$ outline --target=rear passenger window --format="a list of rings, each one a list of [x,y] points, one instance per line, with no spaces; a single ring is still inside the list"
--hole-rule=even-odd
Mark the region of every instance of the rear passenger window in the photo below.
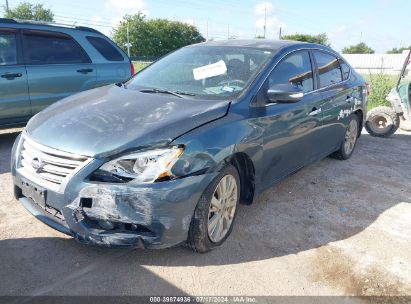
[[[46,32],[42,33],[39,30],[34,32],[26,32],[23,36],[25,56],[26,64],[31,64],[35,65],[42,64],[65,64],[88,63],[91,62],[83,49],[70,37],[63,34],[58,34]]]
[[[350,72],[350,68],[348,64],[344,61],[341,58],[340,60],[340,64],[342,71],[343,76],[343,80],[348,80],[349,78]]]
[[[313,90],[313,75],[310,57],[308,51],[301,51],[303,52],[298,52],[291,55],[279,63],[271,75],[269,79],[269,86],[277,84],[290,84],[297,87],[305,92],[309,92]]]
[[[343,80],[342,75],[341,66],[340,68],[339,60],[334,56],[330,54],[321,52],[315,52],[314,54],[316,61],[319,73],[320,83],[321,88],[329,86],[340,82]]]
[[[98,37],[96,37],[88,36],[87,39],[100,54],[106,59],[110,61],[123,61],[124,59],[123,55],[110,43],[106,40],[102,38]]]
[[[9,65],[16,65],[17,63],[17,56],[16,39],[16,35],[12,33],[0,33],[0,66]]]

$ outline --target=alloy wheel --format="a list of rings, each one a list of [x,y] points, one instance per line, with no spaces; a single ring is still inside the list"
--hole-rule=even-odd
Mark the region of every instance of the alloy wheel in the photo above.
[[[351,120],[347,128],[345,137],[344,148],[345,152],[347,155],[351,154],[353,150],[357,140],[358,136],[358,125],[357,120],[353,119],[354,120]]]
[[[236,180],[233,175],[225,175],[217,185],[212,196],[208,214],[208,236],[212,242],[216,243],[222,240],[227,234],[232,224],[237,206],[238,188]]]

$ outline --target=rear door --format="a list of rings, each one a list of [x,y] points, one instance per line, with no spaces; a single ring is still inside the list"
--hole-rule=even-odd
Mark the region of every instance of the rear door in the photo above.
[[[314,57],[317,66],[318,84],[324,102],[321,107],[322,115],[322,145],[325,150],[332,152],[340,146],[344,137],[346,126],[350,115],[354,110],[357,88],[352,88],[348,80],[350,73],[348,65],[341,66],[342,61],[333,54],[323,51],[313,51]]]
[[[94,87],[96,79],[96,72],[95,68],[87,54],[77,42],[70,36],[66,34],[51,31],[29,30],[23,30],[22,34],[24,50],[24,56],[28,78],[29,94],[32,106],[32,112],[35,114],[54,102],[73,94]]]
[[[31,114],[30,100],[28,95],[27,78],[26,69],[22,63],[21,48],[18,31],[14,29],[0,28],[0,125],[3,125],[19,123],[27,121]]]

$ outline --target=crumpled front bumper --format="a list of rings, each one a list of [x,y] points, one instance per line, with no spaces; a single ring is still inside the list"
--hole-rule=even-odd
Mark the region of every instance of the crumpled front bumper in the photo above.
[[[186,240],[192,216],[202,193],[215,176],[215,173],[211,173],[174,180],[142,185],[136,185],[131,183],[121,184],[113,184],[85,182],[80,173],[68,183],[64,193],[59,193],[48,190],[44,206],[37,204],[33,199],[23,196],[21,189],[28,180],[12,166],[12,172],[16,197],[28,211],[41,221],[59,231],[73,236],[78,241],[89,244],[113,247],[118,246],[128,246],[142,248],[165,248],[180,244]],[[41,187],[29,180],[30,184]]]

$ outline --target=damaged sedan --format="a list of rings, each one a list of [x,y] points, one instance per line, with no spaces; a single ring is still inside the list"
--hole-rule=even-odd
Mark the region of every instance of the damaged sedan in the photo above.
[[[288,41],[248,40],[230,40],[204,43],[185,47],[157,61],[126,82],[86,91],[61,100],[33,117],[14,144],[11,162],[15,196],[27,210],[42,222],[87,244],[110,246],[130,246],[142,248],[164,248],[185,243],[198,252],[206,252],[222,244],[232,232],[237,212],[241,204],[251,205],[262,191],[309,164],[331,155],[339,159],[350,159],[361,132],[367,104],[367,87],[363,79],[335,52],[326,46]]]

